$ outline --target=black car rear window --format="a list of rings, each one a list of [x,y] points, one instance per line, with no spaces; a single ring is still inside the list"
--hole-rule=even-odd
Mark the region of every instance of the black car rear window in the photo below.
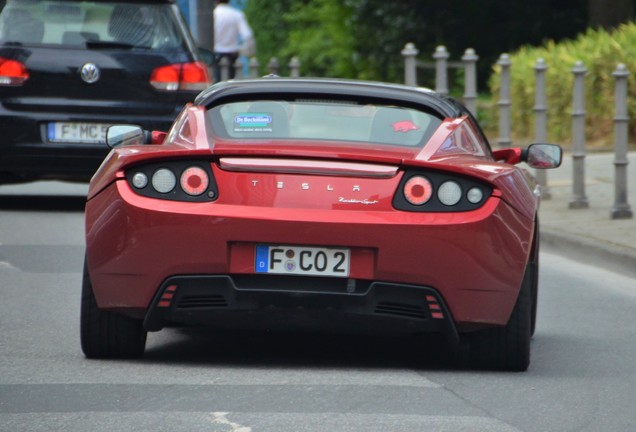
[[[39,1],[8,0],[0,15],[0,43],[7,45],[25,45],[38,44],[64,46],[112,47],[154,49],[169,49],[182,47],[184,41],[170,5],[166,4],[133,3],[47,0]]]

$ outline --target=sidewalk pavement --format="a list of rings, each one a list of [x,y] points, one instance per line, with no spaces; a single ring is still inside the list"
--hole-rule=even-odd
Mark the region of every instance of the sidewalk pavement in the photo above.
[[[570,209],[569,204],[573,199],[573,160],[571,154],[565,153],[562,166],[553,170],[547,170],[547,184],[551,198],[542,200],[540,210],[541,248],[545,251],[550,251],[562,254],[579,261],[595,264],[636,278],[636,152],[630,152],[628,156],[627,175],[628,179],[627,200],[633,215],[631,219],[612,219],[610,214],[616,200],[614,183],[615,169],[613,153],[591,153],[585,156],[585,194],[590,208]]]

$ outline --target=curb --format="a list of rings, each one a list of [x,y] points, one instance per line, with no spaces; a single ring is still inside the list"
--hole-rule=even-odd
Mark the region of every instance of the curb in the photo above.
[[[570,234],[550,228],[542,227],[540,235],[541,241],[541,247],[543,251],[565,256],[575,261],[603,268],[632,278],[636,278],[636,249],[631,248],[616,244],[598,242],[592,239],[587,238]]]

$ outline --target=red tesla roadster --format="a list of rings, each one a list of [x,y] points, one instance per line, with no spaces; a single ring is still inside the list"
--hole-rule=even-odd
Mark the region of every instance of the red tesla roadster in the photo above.
[[[183,110],[168,132],[145,131],[133,126],[113,126],[106,136],[112,151],[92,179],[86,205],[86,258],[82,290],[81,341],[84,354],[91,358],[137,357],[144,353],[147,332],[173,326],[206,325],[220,329],[231,327],[287,328],[310,326],[323,330],[443,334],[450,341],[464,345],[477,366],[503,370],[526,371],[530,360],[530,343],[536,317],[539,239],[538,214],[540,190],[520,164],[535,168],[556,168],[562,160],[560,146],[538,143],[525,148],[492,149],[473,116],[456,100],[425,89],[380,83],[319,79],[288,79],[276,77],[218,83],[203,92]]]

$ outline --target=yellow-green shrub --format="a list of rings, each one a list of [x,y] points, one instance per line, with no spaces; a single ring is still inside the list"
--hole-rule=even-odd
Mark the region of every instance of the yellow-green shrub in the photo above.
[[[628,81],[628,111],[630,119],[630,132],[636,131],[636,81],[633,76],[636,71],[636,23],[623,24],[613,32],[591,29],[574,40],[569,40],[557,43],[550,41],[539,47],[526,46],[511,54],[511,112],[513,136],[523,139],[534,137],[535,73],[534,68],[539,58],[543,58],[548,68],[546,72],[546,88],[548,112],[548,139],[565,144],[570,143],[572,132],[572,116],[574,78],[572,70],[577,61],[582,61],[588,71],[585,78],[586,126],[586,138],[602,144],[611,144],[613,140],[613,119],[615,115],[615,79],[612,75],[619,63],[625,64],[630,74]],[[500,83],[500,67],[495,65],[489,84],[492,96],[495,100],[499,97]]]

